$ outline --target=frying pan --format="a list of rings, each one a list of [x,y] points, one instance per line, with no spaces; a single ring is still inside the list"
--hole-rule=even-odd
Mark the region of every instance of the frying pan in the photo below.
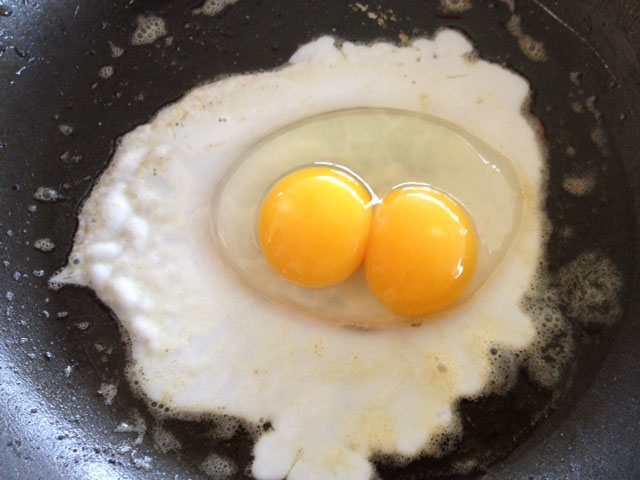
[[[112,154],[115,140],[196,85],[223,75],[272,68],[284,62],[299,45],[327,32],[358,43],[381,39],[397,41],[400,31],[411,36],[431,35],[441,26],[464,30],[485,59],[506,65],[528,78],[534,91],[531,108],[543,125],[541,134],[550,158],[546,211],[554,226],[569,226],[575,234],[567,239],[555,227],[545,251],[551,273],[587,249],[596,249],[611,258],[625,280],[623,312],[614,328],[575,327],[579,346],[572,366],[555,392],[548,392],[529,381],[523,372],[513,392],[460,404],[466,436],[454,455],[440,459],[421,459],[401,468],[377,463],[382,478],[455,478],[451,465],[472,458],[476,467],[463,478],[557,479],[640,478],[640,339],[638,242],[640,122],[640,73],[636,57],[640,49],[640,7],[637,1],[516,1],[516,11],[522,18],[522,31],[544,44],[547,61],[531,61],[507,27],[511,15],[508,2],[475,0],[463,14],[445,10],[438,0],[382,0],[370,3],[371,12],[393,12],[395,18],[379,24],[355,4],[339,0],[315,1],[240,0],[213,18],[192,13],[199,0],[181,2],[141,0],[104,1],[0,0],[0,258],[0,425],[0,479],[206,479],[201,464],[210,453],[226,455],[244,467],[251,459],[251,440],[242,425],[229,440],[213,442],[206,435],[214,422],[171,421],[164,425],[182,442],[182,450],[163,453],[153,440],[158,427],[144,402],[134,397],[125,378],[126,350],[114,319],[87,289],[68,288],[56,293],[47,289],[47,278],[64,263],[72,241],[78,207]],[[149,45],[135,47],[129,42],[139,15],[154,14],[166,20],[168,35]],[[578,202],[570,200],[560,185],[564,175],[591,169],[597,172],[595,192]],[[60,195],[54,202],[33,199],[39,187],[53,187]],[[102,384],[116,384],[118,393],[109,406],[98,392]],[[51,253],[34,249],[36,239],[49,238],[57,245]],[[596,127],[605,133],[606,142],[594,143],[589,134]],[[111,78],[98,77],[100,67],[114,66]],[[575,101],[592,107],[579,114],[571,108]],[[124,54],[114,59],[110,43],[124,48]],[[242,467],[236,478],[247,477]]]

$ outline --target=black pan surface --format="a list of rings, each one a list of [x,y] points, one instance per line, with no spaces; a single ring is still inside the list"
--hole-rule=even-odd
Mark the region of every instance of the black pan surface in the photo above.
[[[242,428],[232,440],[215,443],[205,440],[210,424],[174,421],[166,425],[185,445],[180,452],[161,453],[152,440],[155,423],[143,401],[133,396],[123,374],[127,355],[115,321],[89,291],[70,287],[57,293],[48,290],[46,279],[64,263],[76,225],[77,208],[110,158],[115,140],[192,87],[221,75],[272,68],[286,61],[297,46],[327,32],[359,43],[383,38],[398,42],[398,34],[431,35],[440,27],[460,28],[468,35],[484,58],[505,64],[529,78],[535,92],[531,109],[542,122],[544,140],[549,152],[549,192],[546,207],[554,226],[568,226],[578,233],[568,240],[554,230],[546,252],[552,273],[586,249],[599,249],[612,259],[626,280],[624,316],[614,329],[576,329],[580,347],[574,367],[555,396],[532,385],[524,374],[513,393],[476,402],[462,401],[466,436],[453,459],[417,461],[402,469],[379,464],[382,478],[443,478],[449,473],[451,461],[475,458],[480,468],[467,478],[559,479],[640,478],[640,342],[638,241],[640,122],[640,72],[636,56],[640,49],[640,8],[637,2],[522,0],[515,2],[524,32],[544,42],[548,60],[534,63],[525,56],[506,26],[511,13],[506,2],[474,0],[471,9],[461,14],[446,12],[436,0],[385,0],[369,3],[376,13],[394,12],[396,19],[380,24],[363,14],[355,3],[340,1],[279,1],[241,0],[213,18],[192,14],[199,0],[179,2],[142,0],[63,2],[44,0],[0,0],[0,262],[0,382],[0,479],[168,479],[207,478],[198,466],[211,451],[227,455],[244,465],[250,460],[251,442]],[[561,192],[562,175],[590,168],[598,170],[599,183],[592,197],[577,204]],[[149,46],[134,47],[129,43],[138,16],[153,13],[167,22],[168,35]],[[136,412],[146,420],[148,431],[137,445],[137,434],[114,431],[124,422],[134,425]],[[110,406],[97,392],[102,383],[118,383],[118,394]],[[62,195],[55,203],[32,198],[39,187],[51,187]],[[57,247],[47,254],[34,248],[35,239],[51,238]],[[594,110],[576,114],[571,105],[592,97]],[[596,145],[589,136],[594,127],[604,129],[607,145]],[[97,71],[106,64],[115,67],[110,79],[99,78]],[[110,42],[125,49],[123,56],[112,59]],[[547,417],[533,428],[535,412]],[[579,155],[567,156],[568,146],[575,147]]]

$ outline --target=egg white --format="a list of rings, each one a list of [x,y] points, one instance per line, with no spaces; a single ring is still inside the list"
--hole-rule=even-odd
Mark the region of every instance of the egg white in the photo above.
[[[284,67],[274,71],[236,76],[196,88],[150,121],[123,137],[113,159],[83,207],[68,266],[51,281],[89,286],[112,309],[131,341],[130,375],[150,401],[161,402],[177,414],[228,414],[256,423],[269,421],[273,428],[258,437],[252,471],[257,479],[368,479],[374,472],[369,458],[378,452],[409,457],[438,451],[438,433],[457,431],[456,400],[483,392],[494,374],[489,348],[524,349],[535,339],[535,328],[519,305],[538,267],[542,243],[541,185],[543,180],[543,155],[530,122],[522,112],[530,91],[526,80],[498,65],[471,58],[472,46],[458,31],[442,30],[432,40],[420,39],[403,48],[386,43],[359,45],[323,37],[301,47]],[[322,112],[364,106],[396,108],[428,113],[459,125],[512,160],[522,191],[522,220],[505,259],[484,287],[463,308],[419,327],[358,331],[311,320],[248,289],[216,255],[211,246],[206,210],[212,191],[230,164],[258,139],[287,124]]]
[[[360,328],[381,328],[432,321],[435,316],[446,316],[472,298],[494,272],[508,250],[519,225],[521,214],[521,195],[516,172],[509,159],[458,127],[439,118],[404,110],[361,108],[336,111],[304,119],[275,132],[260,141],[233,163],[216,188],[211,203],[211,228],[215,243],[224,259],[257,292],[322,320]],[[426,317],[408,318],[393,313],[378,301],[369,287],[362,269],[336,286],[321,289],[307,288],[294,284],[275,272],[262,255],[256,231],[258,217],[266,192],[286,173],[309,166],[310,162],[337,165],[357,176],[370,191],[373,209],[394,187],[409,183],[427,184],[444,192],[460,203],[472,220],[477,240],[477,261],[472,280],[460,299],[451,307]]]

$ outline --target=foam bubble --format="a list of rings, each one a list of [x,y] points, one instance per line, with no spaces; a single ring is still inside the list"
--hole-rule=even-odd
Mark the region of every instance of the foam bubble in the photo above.
[[[576,347],[575,327],[579,325],[590,326],[608,326],[618,320],[622,312],[622,296],[623,284],[621,274],[609,258],[597,251],[584,251],[571,262],[562,267],[554,277],[549,274],[546,266],[542,265],[530,292],[523,301],[523,306],[532,320],[536,333],[536,338],[532,345],[520,354],[525,358],[525,365],[531,378],[543,387],[552,388],[566,375],[573,359]]]
[[[592,192],[596,182],[596,174],[592,172],[585,175],[577,176],[566,176],[563,180],[562,184],[565,191],[575,196],[582,197]]]
[[[573,357],[575,349],[575,340],[573,330],[570,323],[561,313],[558,292],[552,286],[548,277],[543,272],[547,270],[543,267],[531,293],[524,299],[524,307],[532,319],[536,334],[536,338],[530,347],[522,353],[529,376],[540,385],[547,388],[553,388],[561,379]]]
[[[138,469],[146,470],[150,470],[152,466],[152,458],[148,456],[144,455],[138,456],[136,450],[131,450],[131,456],[132,464]]]
[[[466,476],[474,472],[478,467],[478,461],[472,457],[467,459],[463,459],[455,462],[452,467],[453,472],[457,475]]]
[[[193,14],[203,14],[209,16],[215,16],[223,10],[228,6],[234,4],[239,0],[205,0],[203,4],[199,7],[193,10]]]
[[[60,199],[60,195],[56,189],[50,187],[40,186],[33,195],[34,199],[44,202],[55,202]]]
[[[137,20],[137,27],[132,35],[131,40],[132,45],[136,46],[152,44],[158,39],[166,35],[167,33],[165,22],[162,18],[154,15],[148,15],[146,16],[139,16]]]
[[[155,423],[152,428],[151,431],[152,438],[155,446],[161,453],[166,453],[172,451],[176,451],[182,448],[181,442],[177,439],[173,433],[166,429],[159,423]]]
[[[55,243],[49,238],[40,238],[33,243],[33,247],[36,249],[46,253],[49,252],[53,251],[55,248]]]
[[[97,392],[104,397],[104,401],[106,405],[111,405],[116,395],[118,390],[116,384],[102,383],[100,387]]]
[[[519,363],[514,351],[501,348],[498,346],[493,346],[488,348],[490,356],[491,372],[490,380],[487,384],[487,391],[482,394],[490,393],[507,393],[515,384],[517,379]]]
[[[118,58],[123,55],[124,51],[124,49],[113,42],[109,40],[109,45],[112,59],[113,58]]]
[[[210,453],[200,465],[201,470],[207,475],[216,479],[226,479],[236,474],[238,468],[232,460],[228,458],[215,453]]]
[[[603,156],[609,156],[610,152],[607,139],[603,129],[599,126],[598,126],[591,130],[590,139],[595,143],[598,149]]]
[[[531,60],[536,62],[545,61],[547,58],[546,51],[543,42],[536,40],[522,31],[521,22],[521,18],[519,15],[513,14],[508,21],[506,25],[508,31],[517,39],[519,47],[523,54]]]
[[[59,130],[63,135],[68,136],[72,134],[74,129],[73,126],[66,124],[60,124],[58,128],[59,128]]]
[[[575,260],[560,269],[558,276],[558,285],[559,297],[568,317],[575,320],[584,325],[609,325],[615,322],[622,312],[622,298],[623,284],[621,274],[609,258],[596,251],[588,251],[578,255]]]
[[[145,421],[141,414],[137,410],[133,410],[131,416],[131,420],[128,422],[122,422],[116,427],[114,431],[118,433],[135,433],[137,434],[136,438],[133,443],[135,445],[140,445],[143,440],[147,430],[147,426]]]
[[[541,41],[538,41],[528,35],[521,35],[518,39],[518,43],[522,52],[530,59],[534,61],[544,61],[547,57],[544,45]]]
[[[461,13],[466,11],[472,8],[472,0],[441,0],[441,5],[442,9],[446,12]]]
[[[114,70],[113,66],[109,65],[105,65],[105,66],[100,67],[98,71],[98,76],[102,78],[103,79],[108,79],[113,75],[114,71]]]
[[[207,433],[211,438],[217,440],[228,440],[234,436],[238,430],[240,426],[239,420],[233,417],[229,416],[220,416],[215,419],[215,426]]]

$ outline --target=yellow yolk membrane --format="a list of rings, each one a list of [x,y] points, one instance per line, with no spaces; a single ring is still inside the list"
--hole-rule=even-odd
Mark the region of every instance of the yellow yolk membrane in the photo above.
[[[345,171],[328,167],[310,167],[291,173],[277,183],[266,196],[261,209],[258,232],[261,249],[273,269],[292,282],[309,287],[327,287],[341,282],[351,275],[361,264],[366,250],[371,221],[370,203],[372,199],[368,190],[355,178]]]
[[[377,298],[389,309],[401,315],[414,317],[430,314],[453,305],[463,293],[472,279],[477,257],[477,247],[473,224],[463,208],[448,195],[425,185],[408,185],[393,190],[377,208],[373,220],[371,233],[365,260],[365,272],[368,283]]]
[[[471,281],[477,259],[477,247],[473,224],[462,206],[446,194],[426,185],[407,184],[393,190],[376,209],[373,221],[370,206],[373,196],[360,181],[345,170],[329,167],[309,167],[294,172],[284,177],[273,186],[262,203],[258,226],[259,243],[265,257],[274,270],[290,281],[306,287],[327,287],[344,281],[358,269],[364,258],[366,279],[376,298],[390,310],[400,315],[412,317],[424,316],[449,307],[457,301]]]

